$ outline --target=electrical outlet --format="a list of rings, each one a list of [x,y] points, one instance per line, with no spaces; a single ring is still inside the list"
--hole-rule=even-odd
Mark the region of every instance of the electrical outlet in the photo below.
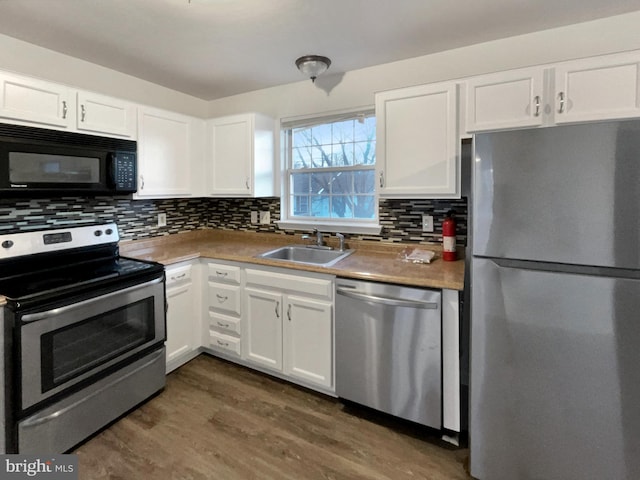
[[[258,222],[258,212],[256,211],[251,211],[250,214],[250,218],[251,224],[257,224]]]
[[[167,224],[166,213],[159,213],[157,219],[157,226],[160,227],[165,227]]]
[[[434,225],[433,216],[429,215],[422,215],[422,231],[431,233],[434,232]]]
[[[259,212],[260,220],[260,224],[269,224],[270,222],[270,212],[268,211],[261,211]]]

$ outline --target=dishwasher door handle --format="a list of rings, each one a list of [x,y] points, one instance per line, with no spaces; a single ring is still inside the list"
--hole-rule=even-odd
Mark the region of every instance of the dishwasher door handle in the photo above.
[[[336,289],[337,294],[371,303],[395,306],[428,309],[438,309],[440,303],[436,302],[427,302],[415,300],[409,300],[391,297],[376,296],[347,290],[340,288]]]

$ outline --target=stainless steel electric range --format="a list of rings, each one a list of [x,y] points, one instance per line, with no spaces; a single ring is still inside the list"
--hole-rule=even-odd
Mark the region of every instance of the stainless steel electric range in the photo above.
[[[116,224],[101,225],[0,235],[0,294],[6,297],[2,335],[4,369],[3,373],[4,389],[0,389],[5,453],[23,453],[46,454],[65,452],[162,389],[165,384],[165,342],[166,333],[164,269],[161,264],[120,257],[118,250],[119,235]]]

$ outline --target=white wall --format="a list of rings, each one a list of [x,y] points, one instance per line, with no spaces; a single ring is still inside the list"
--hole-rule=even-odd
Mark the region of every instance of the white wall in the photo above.
[[[277,118],[281,118],[358,108],[373,105],[375,92],[407,86],[449,80],[479,74],[609,53],[640,49],[640,11],[632,13],[603,19],[465,47],[439,53],[348,72],[342,78],[325,74],[317,79],[315,86],[308,80],[219,99],[209,102],[209,117],[215,117],[230,114],[255,111]],[[325,88],[333,82],[337,83],[333,89]]]
[[[203,100],[117,71],[31,44],[0,34],[0,69],[68,85],[74,87],[172,111],[203,118],[207,115],[207,102]]]

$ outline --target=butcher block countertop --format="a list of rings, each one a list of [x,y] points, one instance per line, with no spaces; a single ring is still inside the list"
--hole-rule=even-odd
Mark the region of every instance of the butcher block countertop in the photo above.
[[[462,290],[464,285],[464,260],[449,262],[442,261],[441,248],[437,245],[384,243],[383,242],[346,240],[346,248],[356,250],[352,254],[330,267],[324,267],[260,258],[257,255],[285,245],[309,243],[299,236],[265,233],[217,230],[209,229],[157,237],[146,240],[120,241],[120,255],[146,260],[152,260],[167,265],[200,258],[234,261],[276,267],[331,274],[340,277],[385,282],[413,286],[443,289]],[[436,251],[436,257],[428,264],[416,264],[402,261],[402,254],[415,248]],[[327,244],[337,247],[336,238],[327,238]]]

